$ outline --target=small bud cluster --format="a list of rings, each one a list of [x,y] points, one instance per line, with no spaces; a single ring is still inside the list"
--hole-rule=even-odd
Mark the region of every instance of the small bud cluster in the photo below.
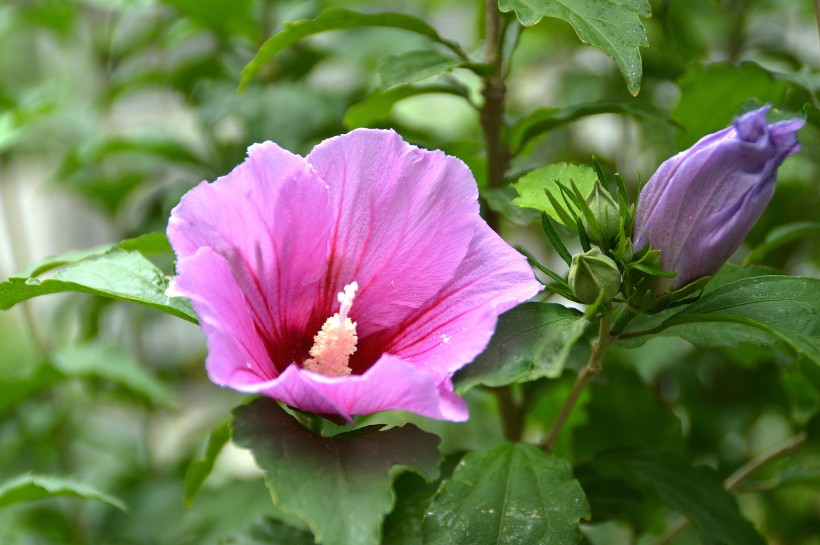
[[[613,175],[617,190],[614,194],[606,189],[603,171],[596,160],[597,181],[584,195],[572,180],[567,184],[555,179],[562,202],[545,189],[552,209],[563,224],[578,234],[583,252],[572,257],[558,235],[549,215],[542,213],[542,224],[551,243],[571,268],[566,280],[531,259],[536,266],[556,281],[549,289],[574,301],[595,306],[615,301],[625,303],[637,312],[650,312],[689,302],[739,246],[772,197],[777,169],[784,159],[799,149],[795,134],[805,122],[798,118],[771,123],[766,120],[767,105],[736,118],[732,126],[704,138],[688,149],[664,162],[642,190],[637,206],[629,203],[624,183],[618,174]],[[709,207],[702,204],[709,198]]]

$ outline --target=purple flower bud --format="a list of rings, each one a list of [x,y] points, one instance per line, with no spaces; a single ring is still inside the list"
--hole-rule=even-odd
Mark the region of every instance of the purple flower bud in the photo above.
[[[738,248],[771,199],[774,189],[777,169],[784,159],[800,149],[795,134],[804,124],[804,120],[797,118],[770,124],[766,119],[767,105],[736,118],[731,126],[701,139],[690,148],[665,161],[645,186],[639,198],[634,223],[634,248],[641,249],[649,242],[653,249],[660,250],[661,268],[677,272],[676,278],[662,279],[657,293],[680,288],[700,278],[712,275]]]

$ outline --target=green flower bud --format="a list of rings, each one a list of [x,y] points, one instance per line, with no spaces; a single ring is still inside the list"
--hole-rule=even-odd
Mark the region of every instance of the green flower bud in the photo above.
[[[597,249],[593,248],[586,253],[573,256],[568,278],[568,282],[573,292],[579,301],[586,304],[595,303],[601,291],[603,291],[603,302],[609,302],[619,293],[621,282],[620,272],[615,262]]]
[[[610,194],[602,185],[600,180],[596,180],[593,190],[586,201],[591,211],[597,225],[590,225],[585,214],[581,217],[582,222],[591,242],[607,249],[619,234],[619,206]]]

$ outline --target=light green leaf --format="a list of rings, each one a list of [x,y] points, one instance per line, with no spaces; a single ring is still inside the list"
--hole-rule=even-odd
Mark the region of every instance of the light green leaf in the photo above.
[[[570,201],[567,205],[556,180],[567,187],[571,187],[570,182],[574,182],[583,195],[588,196],[591,192],[598,175],[593,168],[586,165],[577,165],[561,162],[533,170],[519,179],[513,186],[520,195],[511,202],[515,205],[524,208],[531,208],[545,212],[553,219],[574,231],[578,227],[574,224],[569,224],[555,208],[546,195],[546,190],[560,203],[580,217],[580,210]]]
[[[100,491],[89,485],[61,477],[25,474],[11,479],[0,485],[0,508],[17,503],[40,500],[62,496],[66,496],[102,502],[117,508],[122,511],[127,511],[127,507],[120,499]]]
[[[110,251],[117,248],[127,251],[137,251],[145,255],[171,253],[172,249],[165,233],[161,232],[156,232],[133,238],[127,239],[115,244],[108,244],[85,250],[72,250],[55,257],[48,257],[32,264],[25,268],[16,277],[36,277],[55,268],[101,256]]]
[[[563,108],[546,108],[538,109],[515,123],[511,130],[510,137],[510,145],[515,154],[519,153],[527,142],[540,134],[582,118],[607,113],[626,114],[641,118],[657,120],[672,123],[671,119],[664,113],[635,101],[601,101],[574,105]]]
[[[394,105],[404,99],[423,94],[430,94],[434,93],[449,94],[467,98],[468,94],[464,89],[451,85],[427,85],[425,86],[401,86],[390,90],[384,93],[377,91],[372,94],[364,101],[351,106],[344,115],[343,123],[346,129],[350,130],[362,127],[370,127],[388,122]]]
[[[115,249],[94,260],[83,261],[59,270],[49,279],[11,277],[8,281],[0,283],[0,309],[7,309],[22,301],[41,295],[63,292],[82,292],[141,304],[187,320],[197,324],[197,317],[187,299],[166,296],[169,281],[158,268],[139,253]]]
[[[713,469],[705,467],[693,468],[686,462],[671,454],[637,450],[607,453],[601,463],[610,467],[614,475],[625,476],[629,482],[635,481],[657,493],[667,506],[685,515],[698,530],[704,545],[765,545],[766,541],[740,513],[733,497],[724,488],[717,474]]]
[[[262,66],[280,51],[305,37],[326,31],[364,27],[387,27],[405,30],[417,33],[445,46],[462,58],[467,58],[457,43],[442,38],[431,26],[421,19],[410,15],[398,13],[360,13],[344,9],[331,9],[310,20],[301,20],[285,24],[285,29],[270,38],[261,46],[256,55],[243,69],[239,89],[241,93]]]
[[[191,462],[187,468],[184,481],[184,502],[186,507],[190,507],[203,484],[212,471],[216,459],[224,447],[230,439],[230,421],[226,420],[218,425],[211,431],[205,453],[202,457]]]
[[[579,339],[589,323],[579,311],[558,304],[530,302],[520,305],[501,315],[495,332],[487,348],[474,362],[460,371],[455,378],[457,391],[462,394],[474,386],[483,385],[496,387],[548,377],[554,378],[560,375],[572,347]]]
[[[379,543],[382,520],[393,506],[394,498],[391,486],[395,472],[390,470],[395,466],[403,466],[430,479],[437,477],[439,461],[437,446],[440,440],[437,436],[422,431],[411,424],[381,431],[379,426],[370,426],[329,438],[319,436],[306,429],[270,399],[259,398],[234,410],[233,439],[237,445],[251,450],[258,464],[265,472],[267,483],[278,509],[304,520],[311,528],[317,541],[326,545],[375,545]]]
[[[573,27],[581,41],[599,48],[613,59],[624,76],[629,90],[634,96],[639,92],[642,73],[642,65],[639,48],[647,45],[647,37],[640,18],[650,16],[651,10],[648,0],[499,0],[499,9],[503,12],[515,11],[520,22],[526,26],[534,25],[544,17],[555,17],[566,21]]]
[[[112,382],[141,397],[155,404],[169,408],[176,406],[176,394],[171,388],[148,372],[141,363],[117,347],[98,343],[88,343],[59,349],[52,355],[51,364],[59,371],[68,377],[89,378],[97,378]]]
[[[580,518],[590,518],[590,509],[582,489],[573,477],[571,466],[567,461],[550,457],[534,445],[505,443],[485,452],[468,453],[458,465],[452,477],[444,483],[429,509],[424,521],[424,544],[429,545],[449,545],[453,543],[484,545],[537,543],[544,545],[573,545],[581,541]]]
[[[417,81],[439,75],[463,64],[460,59],[438,53],[432,50],[421,50],[419,51],[411,51],[402,55],[386,57],[382,62],[379,69],[379,74],[382,90],[385,91],[398,86],[413,83]]]
[[[777,339],[815,362],[820,364],[820,278],[783,276],[760,276],[738,280],[707,293],[697,301],[664,321],[660,327],[664,334],[684,337],[692,343],[703,347],[736,345],[735,335],[740,335],[744,341],[770,345],[772,339]],[[716,328],[702,325],[714,322],[721,322],[720,335],[715,334]]]

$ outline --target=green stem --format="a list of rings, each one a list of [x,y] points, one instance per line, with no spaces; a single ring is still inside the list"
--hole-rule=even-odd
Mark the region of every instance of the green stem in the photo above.
[[[592,352],[586,365],[579,373],[571,391],[561,408],[557,417],[547,437],[541,446],[547,453],[551,453],[555,447],[561,432],[578,400],[582,392],[591,379],[600,373],[602,369],[601,363],[604,355],[613,341],[611,334],[611,322],[608,314],[603,314],[599,323],[599,335],[592,348]]]
[[[505,386],[493,390],[497,400],[501,414],[504,430],[505,440],[512,442],[519,442],[523,434],[523,427],[524,413],[522,405],[515,400],[511,386]]]
[[[610,334],[614,337],[619,337],[631,320],[635,318],[640,313],[626,304],[625,306],[620,309],[614,318]]]
[[[509,167],[509,148],[502,136],[504,107],[506,88],[503,71],[501,14],[498,9],[497,0],[485,0],[485,62],[493,68],[493,73],[485,78],[482,93],[485,102],[480,111],[480,120],[484,136],[487,159],[487,182],[489,187],[498,187],[503,184],[505,174]],[[486,217],[488,223],[494,230],[498,230],[500,218],[495,211],[488,209]]]

